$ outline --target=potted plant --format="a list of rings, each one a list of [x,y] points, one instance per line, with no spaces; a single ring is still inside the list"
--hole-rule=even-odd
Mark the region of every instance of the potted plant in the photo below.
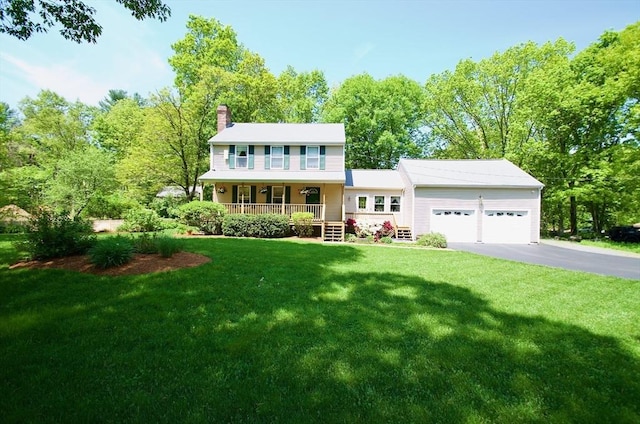
[[[226,191],[226,190],[225,186],[221,186],[217,189],[218,193],[225,193]]]
[[[268,190],[266,186],[264,186],[260,188],[260,193],[265,194],[266,194]]]

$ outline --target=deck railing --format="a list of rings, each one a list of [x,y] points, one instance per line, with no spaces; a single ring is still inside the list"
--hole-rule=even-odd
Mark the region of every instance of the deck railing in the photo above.
[[[321,222],[324,220],[324,205],[320,204],[271,204],[249,203],[221,203],[226,209],[227,214],[282,214],[286,215],[290,218],[293,213],[298,212],[311,212],[314,216],[314,221]]]

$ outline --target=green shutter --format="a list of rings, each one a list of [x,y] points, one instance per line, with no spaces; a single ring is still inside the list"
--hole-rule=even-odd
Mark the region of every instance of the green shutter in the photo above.
[[[320,146],[320,161],[319,166],[320,170],[324,170],[325,168],[325,162],[326,162],[325,158],[326,154],[326,150],[325,146]]]
[[[249,203],[257,203],[256,194],[257,190],[255,185],[251,185],[250,191],[251,195],[251,202]]]
[[[289,169],[289,159],[290,151],[289,146],[284,146],[284,169],[287,170]]]
[[[270,146],[264,146],[265,162],[265,169],[270,169]]]
[[[229,148],[229,154],[228,158],[229,164],[229,169],[234,169],[235,167],[235,145],[230,145]]]
[[[249,145],[248,148],[248,169],[253,169],[254,167],[254,145]]]
[[[306,146],[300,146],[300,168],[301,170],[305,170],[306,168]]]
[[[266,203],[271,203],[272,201],[272,186],[267,186],[266,201]]]
[[[285,186],[285,202],[286,204],[290,204],[291,202],[291,187],[289,186]]]
[[[233,185],[232,188],[232,202],[238,203],[238,187],[237,185]]]

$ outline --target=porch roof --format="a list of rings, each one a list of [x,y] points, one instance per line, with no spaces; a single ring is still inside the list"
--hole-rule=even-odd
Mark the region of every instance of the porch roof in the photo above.
[[[345,173],[341,171],[278,171],[230,170],[210,170],[199,177],[199,181],[218,182],[250,182],[267,183],[272,182],[295,183],[330,183],[345,184]]]
[[[350,170],[346,170],[346,180],[345,189],[371,189],[402,190],[404,186],[400,174],[395,170],[382,170],[360,169],[354,169]]]

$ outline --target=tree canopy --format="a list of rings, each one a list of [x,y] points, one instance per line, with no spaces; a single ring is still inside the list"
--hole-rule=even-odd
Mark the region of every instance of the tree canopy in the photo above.
[[[35,33],[42,33],[57,25],[61,26],[59,32],[66,39],[80,43],[85,41],[95,43],[102,32],[102,26],[93,18],[96,10],[84,1],[78,0],[59,0],[55,1],[43,0],[2,0],[0,4],[0,32],[8,34],[22,40],[27,40]],[[154,18],[164,21],[171,15],[171,9],[160,0],[114,0],[129,10],[136,19]]]

